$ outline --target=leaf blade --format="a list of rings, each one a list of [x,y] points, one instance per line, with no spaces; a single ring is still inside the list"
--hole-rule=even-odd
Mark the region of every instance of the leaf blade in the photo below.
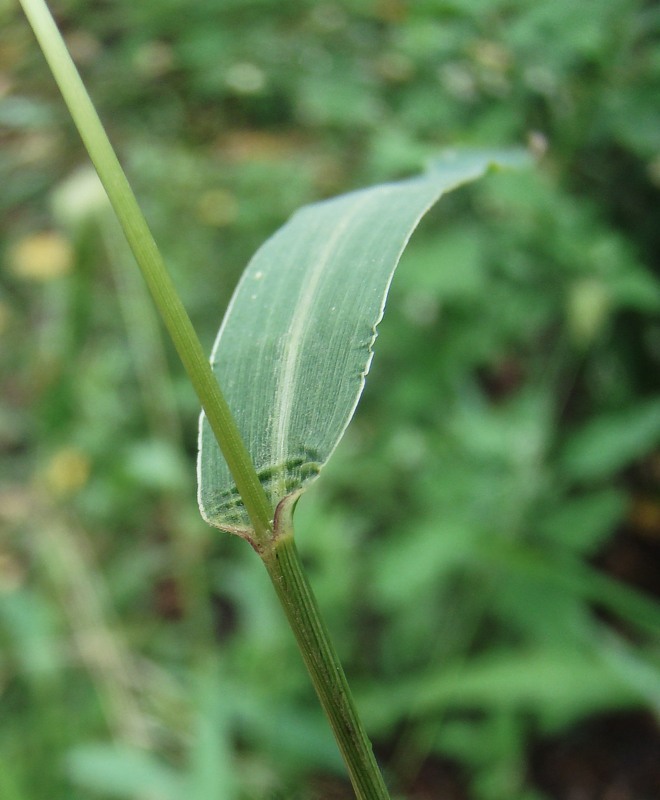
[[[212,353],[212,366],[224,391],[263,485],[275,509],[285,497],[295,497],[313,481],[338,444],[357,406],[373,356],[373,347],[392,277],[406,244],[423,215],[443,194],[484,174],[492,167],[521,162],[520,153],[491,154],[482,152],[450,157],[435,163],[425,175],[365,189],[302,208],[257,251],[240,280],[219,331]],[[203,415],[200,420],[200,454],[198,464],[198,499],[203,519],[218,528],[241,534],[249,531],[249,522],[223,459]]]

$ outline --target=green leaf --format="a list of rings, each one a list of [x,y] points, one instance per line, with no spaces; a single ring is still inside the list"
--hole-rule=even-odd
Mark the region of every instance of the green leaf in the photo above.
[[[644,456],[652,451],[660,440],[660,399],[651,399],[628,408],[592,419],[572,435],[561,452],[559,462],[563,472],[570,479],[587,482],[601,480],[610,476],[625,467],[633,461]]]
[[[412,232],[425,212],[446,192],[483,175],[491,166],[521,163],[525,159],[518,151],[501,153],[468,152],[447,154],[422,176],[358,191],[302,208],[257,252],[242,276],[217,337],[212,356],[213,367],[273,509],[287,497],[292,502],[317,475],[338,444],[356,408],[371,363],[376,332],[394,270]],[[199,501],[203,517],[215,527],[241,534],[249,533],[250,523],[231,475],[203,415],[200,422]],[[462,264],[443,264],[438,268],[460,270]]]
[[[640,706],[644,701],[643,693],[629,681],[600,653],[538,647],[518,652],[505,652],[474,658],[468,663],[442,668],[435,667],[427,673],[361,694],[361,704],[371,728],[383,731],[397,715],[403,715],[412,707],[421,715],[435,715],[456,709],[475,710],[494,708],[522,711],[540,717],[544,723],[552,726],[565,724],[585,714],[611,708]]]
[[[124,744],[90,744],[78,746],[68,755],[67,762],[68,773],[75,784],[95,794],[110,798],[132,798],[136,796],[157,797],[161,800],[173,800],[182,796],[181,791],[183,785],[182,776],[160,761],[152,754]]]
[[[226,706],[226,698],[222,693],[227,689],[221,678],[209,669],[207,674],[200,676],[198,691],[198,702],[194,722],[194,734],[190,740],[189,772],[187,776],[185,797],[189,800],[206,800],[216,795],[220,786],[224,797],[233,798],[237,797],[236,777],[232,764],[230,721]]]
[[[593,554],[613,532],[625,515],[629,502],[625,491],[609,487],[604,489],[589,492],[581,496],[564,498],[562,502],[549,510],[538,521],[538,529],[546,539],[567,549],[584,554]]]

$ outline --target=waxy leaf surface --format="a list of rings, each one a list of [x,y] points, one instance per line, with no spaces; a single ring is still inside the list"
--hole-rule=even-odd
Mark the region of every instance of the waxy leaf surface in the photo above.
[[[491,167],[521,161],[520,153],[472,153],[444,155],[422,176],[361,190],[302,208],[259,249],[244,272],[228,308],[213,349],[212,364],[273,509],[285,498],[297,496],[317,475],[338,444],[356,408],[372,358],[377,325],[381,319],[389,286],[402,252],[421,217],[445,193],[484,174]],[[239,534],[250,530],[250,522],[227,466],[203,413],[200,422],[199,486],[198,497],[202,515],[211,525]],[[438,264],[438,269],[461,269],[460,264]]]

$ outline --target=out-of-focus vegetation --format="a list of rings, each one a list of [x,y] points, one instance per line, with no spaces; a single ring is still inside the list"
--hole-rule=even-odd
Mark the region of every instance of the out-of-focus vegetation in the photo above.
[[[660,676],[660,583],[660,347],[657,202],[660,183],[660,11],[642,0],[538,3],[534,0],[195,1],[59,0],[52,6],[123,161],[194,322],[209,349],[234,284],[255,247],[303,202],[412,172],[440,147],[509,145],[527,141],[544,156],[536,172],[495,176],[453,198],[427,220],[411,244],[395,281],[363,402],[343,444],[297,513],[298,541],[387,774],[402,798],[456,797],[486,800],[568,797],[567,784],[599,798],[589,772],[543,761],[550,741],[567,741],[603,715],[644,721],[636,752],[649,760],[644,770],[609,747],[594,772],[638,798],[656,796]],[[196,402],[153,312],[27,24],[11,0],[0,2],[0,367],[0,796],[3,800],[343,798],[339,758],[261,564],[244,542],[205,528],[195,504]]]

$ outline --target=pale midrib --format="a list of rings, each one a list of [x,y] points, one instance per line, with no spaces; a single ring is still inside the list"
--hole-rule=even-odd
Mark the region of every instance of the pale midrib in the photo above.
[[[367,204],[370,198],[364,197],[353,203],[338,222],[333,233],[321,253],[318,261],[309,276],[293,309],[291,324],[285,334],[285,342],[283,356],[283,365],[277,384],[274,407],[277,411],[277,423],[273,429],[273,445],[272,450],[275,466],[284,467],[287,453],[288,438],[292,411],[297,392],[297,375],[300,362],[299,354],[312,316],[309,312],[313,305],[320,280],[335,249],[336,243],[344,234],[355,214],[356,207]],[[284,472],[280,471],[278,478],[277,498],[282,499],[286,494],[286,486]]]

